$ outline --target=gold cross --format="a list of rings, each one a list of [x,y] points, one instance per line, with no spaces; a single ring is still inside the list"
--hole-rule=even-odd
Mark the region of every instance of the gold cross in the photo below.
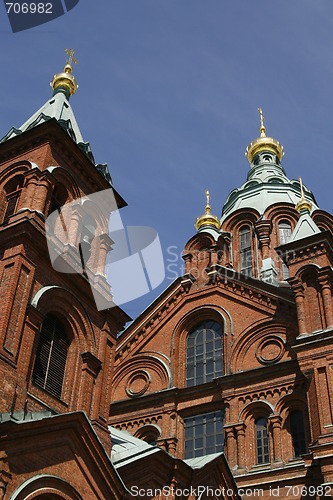
[[[304,190],[303,183],[301,177],[299,177],[299,180],[301,192],[301,199],[305,199]]]
[[[264,118],[262,108],[258,108],[258,109],[260,116],[260,127],[263,128],[264,126]]]
[[[74,53],[75,53],[74,49],[65,49],[66,54],[70,57],[68,59],[66,63],[67,64],[72,65],[72,63],[77,64],[78,62],[74,57]]]
[[[206,195],[206,205],[209,206],[210,204],[210,194],[208,190],[207,189],[205,193]]]

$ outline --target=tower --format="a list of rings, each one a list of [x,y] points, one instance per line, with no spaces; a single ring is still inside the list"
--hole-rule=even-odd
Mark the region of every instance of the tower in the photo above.
[[[123,498],[126,490],[110,462],[111,441],[108,426],[108,415],[116,336],[129,318],[118,306],[98,312],[88,278],[91,271],[95,272],[100,294],[107,293],[109,286],[103,273],[106,255],[112,243],[108,236],[108,219],[98,214],[98,207],[82,202],[85,196],[97,191],[112,190],[120,208],[126,203],[115,190],[106,166],[96,165],[89,143],[84,142],[69,100],[78,87],[72,71],[73,51],[68,51],[69,58],[63,71],[55,75],[52,81],[53,95],[39,110],[20,127],[11,129],[0,143],[0,279],[1,301],[0,346],[0,423],[2,447],[0,481],[0,498],[7,498],[16,491],[14,498],[28,498],[30,493],[44,488],[46,492],[78,498],[78,490],[84,498]],[[60,255],[72,263],[72,273],[59,273],[52,267],[47,246],[45,221],[49,214],[58,212],[69,241],[61,247]],[[72,208],[63,221],[61,209],[69,204]],[[86,250],[90,255],[83,261],[79,259]],[[98,246],[93,244],[99,234]],[[95,478],[89,469],[97,471]]]

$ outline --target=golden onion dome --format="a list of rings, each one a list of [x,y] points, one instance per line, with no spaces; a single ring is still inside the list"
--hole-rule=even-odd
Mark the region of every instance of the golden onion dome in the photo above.
[[[205,194],[206,194],[206,200],[205,213],[197,218],[195,225],[197,231],[201,230],[203,228],[208,226],[218,230],[220,229],[220,222],[219,218],[211,214],[210,197],[209,191],[207,190]]]
[[[266,128],[264,124],[264,118],[263,113],[261,108],[258,108],[260,116],[260,127],[259,129],[260,133],[260,137],[251,142],[246,149],[245,153],[248,159],[249,163],[251,163],[255,155],[261,152],[270,152],[274,154],[281,160],[284,154],[283,147],[280,142],[273,138],[266,136]]]
[[[72,73],[72,63],[78,64],[74,56],[74,49],[66,49],[66,52],[69,57],[64,68],[64,71],[55,75],[54,76],[52,81],[50,85],[53,88],[54,94],[62,90],[68,91],[68,97],[74,94],[78,88],[78,85],[74,76]]]

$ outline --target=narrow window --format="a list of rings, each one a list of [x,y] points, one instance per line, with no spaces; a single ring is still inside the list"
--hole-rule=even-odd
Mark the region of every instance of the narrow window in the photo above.
[[[267,418],[260,418],[255,421],[256,444],[257,458],[257,463],[260,464],[269,463],[268,435],[267,430]]]
[[[206,320],[195,327],[189,334],[187,339],[186,360],[186,385],[189,387],[212,381],[216,377],[223,375],[222,329],[220,324],[211,320]]]
[[[16,211],[23,184],[23,176],[17,176],[10,180],[5,187],[6,197],[6,206],[3,219],[3,224],[7,224],[11,215],[13,215]]]
[[[223,423],[224,415],[222,411],[218,411],[195,416],[184,419],[185,429],[185,459],[206,455],[214,453],[218,453],[223,451],[223,440],[224,442]]]
[[[279,230],[279,235],[280,245],[287,244],[290,239],[292,230],[291,229],[291,225],[289,221],[285,220],[279,222],[278,226]],[[283,261],[282,267],[283,275],[283,279],[285,280],[290,277],[289,276],[289,271],[287,266]]]
[[[44,389],[56,397],[60,399],[61,397],[64,375],[69,344],[67,336],[62,325],[57,318],[48,315],[43,322],[38,345],[32,380],[33,383]]]
[[[251,235],[251,231],[249,226],[242,226],[239,233],[240,239],[240,272],[248,276],[252,276],[252,258]]]
[[[88,214],[83,220],[79,246],[80,255],[83,272],[86,273],[86,267],[92,253],[92,243],[95,236],[96,230],[96,223],[94,219]]]
[[[53,191],[49,210],[49,214],[50,214],[55,211],[61,212],[60,211],[62,207],[66,202],[68,198],[68,193],[65,187],[61,184],[57,184],[54,188]]]
[[[294,410],[290,415],[290,427],[292,439],[293,451],[294,458],[297,458],[306,453],[306,447],[305,434],[303,413],[299,410]]]

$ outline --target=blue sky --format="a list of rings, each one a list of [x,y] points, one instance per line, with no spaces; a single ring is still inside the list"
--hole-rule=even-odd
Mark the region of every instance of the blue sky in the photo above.
[[[228,193],[245,181],[248,165],[244,152],[249,142],[258,136],[258,106],[263,107],[268,134],[280,140],[285,149],[284,167],[289,178],[303,177],[304,184],[313,191],[320,208],[332,211],[331,196],[333,144],[333,6],[332,0],[232,0],[80,0],[79,4],[67,14],[39,27],[13,34],[6,16],[4,4],[0,4],[1,76],[0,83],[0,136],[4,135],[12,126],[19,126],[51,96],[49,84],[53,74],[61,70],[65,61],[64,49],[74,47],[79,64],[73,69],[80,87],[71,102],[85,140],[90,142],[97,162],[108,164],[116,188],[130,205],[121,212],[126,224],[152,226],[159,232],[166,259],[167,278],[159,288],[138,301],[125,305],[124,309],[134,318],[174,279],[176,265],[170,261],[169,247],[180,256],[184,244],[195,233],[194,221],[203,211],[205,201],[204,192],[207,187],[211,192],[213,212],[219,216]]]

